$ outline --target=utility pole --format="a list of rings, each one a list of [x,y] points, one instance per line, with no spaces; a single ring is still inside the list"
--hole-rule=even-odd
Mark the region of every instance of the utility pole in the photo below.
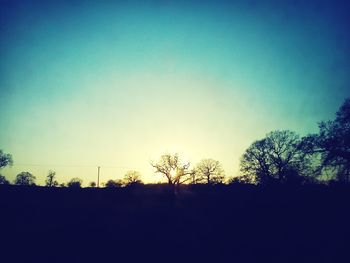
[[[100,166],[98,166],[98,175],[97,184],[97,188],[99,188],[99,184],[100,172]]]

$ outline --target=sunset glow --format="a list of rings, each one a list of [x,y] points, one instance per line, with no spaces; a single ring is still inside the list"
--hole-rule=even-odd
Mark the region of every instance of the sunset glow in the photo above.
[[[163,180],[150,166],[150,161],[157,160],[163,153],[179,153],[182,159],[194,165],[203,158],[212,158],[221,162],[227,176],[237,176],[240,156],[253,141],[276,129],[290,129],[302,135],[317,131],[317,122],[332,118],[345,97],[349,96],[350,40],[347,29],[349,9],[326,0],[323,4],[286,1],[241,1],[228,2],[160,1],[119,3],[92,1],[78,1],[74,4],[64,3],[38,3],[34,1],[5,1],[0,4],[1,27],[0,62],[0,143],[1,149],[14,155],[14,166],[3,169],[2,173],[12,180],[21,171],[31,171],[41,184],[50,169],[57,171],[58,180],[64,182],[73,177],[83,178],[84,185],[97,180],[97,167],[101,165],[101,181],[122,178],[125,172],[132,169],[140,172],[144,182],[157,182]]]

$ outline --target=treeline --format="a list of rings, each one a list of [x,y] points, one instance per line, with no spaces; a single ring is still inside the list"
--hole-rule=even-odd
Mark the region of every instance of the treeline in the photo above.
[[[194,169],[190,169],[190,163],[181,163],[177,154],[173,155],[166,154],[162,156],[158,162],[150,164],[155,168],[157,173],[164,175],[170,185],[178,185],[182,183],[199,183],[216,184],[225,182],[230,184],[235,183],[244,183],[265,185],[268,184],[294,184],[298,185],[303,184],[326,183],[337,181],[343,183],[350,181],[350,98],[347,98],[336,114],[336,118],[331,121],[324,121],[319,123],[319,132],[302,137],[293,131],[287,130],[279,131],[279,130],[268,133],[265,138],[253,142],[240,159],[240,176],[231,178],[225,180],[224,172],[219,162],[211,159],[204,159]]]
[[[268,134],[265,138],[255,141],[246,151],[242,156],[240,164],[241,176],[232,180],[237,182],[263,184],[282,183],[301,184],[323,182],[331,182],[335,181],[344,183],[350,181],[350,98],[348,98],[339,109],[334,120],[328,121],[323,121],[319,123],[319,132],[302,137],[291,131],[275,131]]]
[[[319,130],[317,134],[310,134],[303,137],[290,130],[274,131],[267,134],[265,138],[253,142],[240,159],[240,176],[236,177],[226,178],[223,168],[219,161],[211,159],[202,159],[195,167],[191,167],[190,162],[183,162],[177,154],[163,154],[157,162],[150,162],[155,172],[163,175],[170,186],[177,186],[181,184],[206,184],[211,185],[229,183],[229,184],[242,183],[266,185],[267,184],[292,184],[296,185],[307,184],[337,182],[345,183],[350,181],[350,98],[347,98],[337,112],[334,120],[319,122]],[[128,171],[122,179],[115,180],[111,179],[101,185],[105,187],[121,187],[142,184],[141,175],[138,171]],[[69,182],[58,184],[55,171],[49,171],[44,186],[53,187],[81,187],[83,181],[79,178],[72,178]],[[16,176],[13,183],[17,185],[35,185],[35,176],[28,172],[22,172]],[[0,168],[13,164],[12,156],[0,150]],[[0,174],[0,184],[11,184],[4,176]],[[97,187],[95,182],[90,182],[89,187]]]
[[[104,187],[112,188],[115,187],[125,187],[130,186],[139,185],[143,184],[140,178],[140,173],[136,171],[130,170],[125,174],[123,179],[112,180],[111,178],[108,182],[100,184]],[[59,183],[57,180],[56,171],[50,170],[46,177],[44,186],[49,187],[62,187],[77,188],[81,188],[83,181],[81,178],[75,177],[70,180],[66,183]],[[29,186],[37,186],[36,181],[36,177],[29,172],[20,172],[16,177],[13,182],[14,185]],[[0,185],[9,185],[12,183],[6,179],[6,177],[0,174]],[[96,182],[91,182],[87,185],[92,188],[97,187]],[[11,158],[11,163],[12,159],[11,155],[6,155]]]

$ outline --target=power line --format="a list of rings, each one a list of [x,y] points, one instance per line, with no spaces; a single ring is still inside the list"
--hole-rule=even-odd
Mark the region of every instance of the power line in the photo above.
[[[142,167],[135,168],[137,167],[122,166],[104,165],[72,165],[54,164],[41,164],[23,163],[17,163],[12,165],[13,166],[27,166],[46,167],[89,167],[94,168],[99,166],[105,168],[114,168],[133,169],[143,169],[147,167]]]
[[[47,167],[96,167],[96,165],[70,165],[54,164],[37,164],[21,163],[17,163],[12,165],[13,166],[30,166]]]

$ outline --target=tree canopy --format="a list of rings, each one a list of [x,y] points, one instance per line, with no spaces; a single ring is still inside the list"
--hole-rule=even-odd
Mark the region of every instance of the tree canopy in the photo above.
[[[11,183],[5,178],[6,177],[0,174],[0,185],[7,185]]]
[[[67,184],[67,187],[74,188],[81,188],[83,180],[82,182],[82,179],[75,177],[76,178],[72,178]]]
[[[304,147],[303,140],[294,132],[287,130],[282,131],[274,131],[267,134],[265,138],[254,142],[246,151],[241,158],[240,169],[243,175],[251,178],[250,182],[261,183],[269,183],[273,181],[284,183],[298,180],[307,176],[308,166],[310,166],[310,162],[308,158],[308,154],[304,151]]]
[[[220,162],[212,159],[203,159],[198,163],[196,168],[195,171],[195,175],[196,177],[195,182],[204,182],[208,184],[220,183],[223,182],[224,178],[224,171]]]
[[[6,167],[8,165],[12,165],[13,163],[13,159],[11,154],[5,154],[0,148],[0,168]]]
[[[129,186],[138,184],[142,184],[141,178],[141,174],[137,171],[131,170],[129,172],[128,170],[124,176],[124,177],[123,181],[126,186]]]
[[[47,177],[45,181],[45,185],[49,187],[54,187],[58,186],[58,183],[56,179],[56,172],[51,170],[48,173]]]
[[[113,180],[112,179],[108,180],[105,184],[105,187],[108,188],[112,188],[121,187],[123,184],[124,183],[120,180]]]
[[[336,114],[335,120],[326,122],[324,121],[319,124],[319,135],[315,141],[317,150],[316,148],[315,152],[321,152],[321,159],[323,167],[332,169],[335,173],[336,178],[340,181],[350,181],[350,98],[348,98],[339,109]]]
[[[36,177],[30,173],[28,172],[22,172],[17,175],[15,181],[13,182],[17,185],[34,186],[35,184]]]

